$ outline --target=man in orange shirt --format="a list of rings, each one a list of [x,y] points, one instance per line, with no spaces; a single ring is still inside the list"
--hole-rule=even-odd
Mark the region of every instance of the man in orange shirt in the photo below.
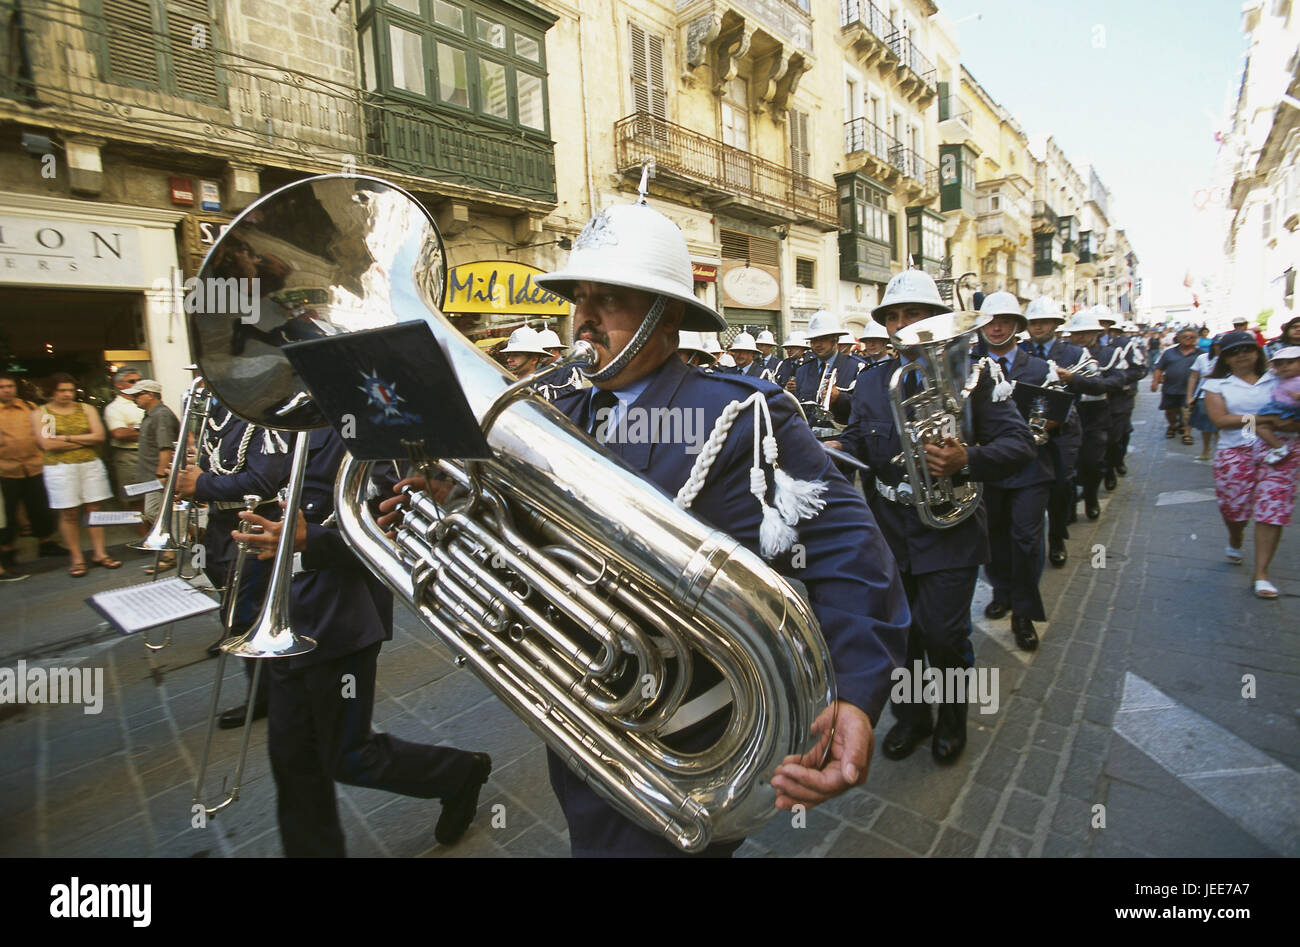
[[[52,556],[67,553],[55,539],[55,522],[49,510],[43,478],[43,455],[32,433],[31,412],[36,410],[35,406],[17,396],[17,379],[7,374],[0,374],[0,491],[3,495],[5,527],[0,528],[0,564],[7,570],[14,570],[16,557],[17,513],[20,504],[24,505],[34,533],[41,538],[39,552],[40,556]]]

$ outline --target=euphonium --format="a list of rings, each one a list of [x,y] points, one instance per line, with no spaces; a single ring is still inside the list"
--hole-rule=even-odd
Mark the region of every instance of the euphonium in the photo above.
[[[971,310],[938,314],[901,328],[894,337],[905,358],[910,355],[915,360],[895,370],[889,385],[891,409],[903,451],[892,460],[906,469],[911,501],[923,523],[937,529],[953,527],[971,515],[981,502],[982,488],[978,482],[931,476],[925,457],[925,444],[939,445],[952,438],[968,445],[973,441],[973,422],[967,401],[979,381],[984,362],[970,364],[970,337],[992,318]],[[904,392],[905,376],[913,372],[920,376],[916,392],[908,397]],[[901,497],[909,497],[907,490],[900,490]]]
[[[413,491],[394,540],[385,535],[366,507],[370,464],[348,458],[336,484],[335,506],[340,530],[353,549],[452,651],[458,664],[467,665],[567,763],[625,815],[688,852],[751,833],[775,813],[770,776],[787,755],[812,751],[811,722],[835,700],[831,661],[811,609],[786,581],[734,540],[674,506],[661,491],[605,452],[541,397],[504,395],[514,379],[459,334],[438,310],[445,278],[445,254],[432,218],[407,192],[374,178],[332,176],[300,181],[264,198],[230,226],[221,240],[237,240],[244,260],[276,256],[276,270],[302,282],[283,286],[329,300],[300,315],[266,312],[256,330],[219,324],[200,337],[222,402],[224,377],[246,379],[270,413],[289,411],[310,416],[315,406],[276,344],[294,329],[333,334],[413,320],[428,322],[492,448],[492,460],[463,462],[442,457],[432,465],[451,486],[449,494]],[[673,745],[698,655],[719,672],[732,709],[722,734],[711,746],[689,752]]]

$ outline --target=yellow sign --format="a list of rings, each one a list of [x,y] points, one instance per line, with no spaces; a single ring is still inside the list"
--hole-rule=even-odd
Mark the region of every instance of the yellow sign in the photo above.
[[[567,316],[570,302],[534,283],[534,277],[544,272],[530,265],[509,261],[482,261],[450,268],[443,308],[448,313],[504,313],[541,316]]]

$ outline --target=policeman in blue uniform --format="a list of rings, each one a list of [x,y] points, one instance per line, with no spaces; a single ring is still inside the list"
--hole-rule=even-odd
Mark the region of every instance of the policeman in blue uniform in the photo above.
[[[806,405],[824,405],[829,401],[830,414],[839,425],[846,423],[850,414],[851,397],[859,372],[865,367],[861,361],[838,351],[838,344],[844,332],[837,316],[822,309],[811,317],[806,335],[812,355],[795,372],[793,390],[798,401]]]
[[[1084,348],[1098,362],[1095,376],[1084,378],[1077,373],[1057,375],[1068,381],[1072,389],[1080,392],[1078,408],[1083,429],[1083,437],[1078,462],[1077,480],[1084,501],[1086,517],[1095,521],[1100,515],[1098,492],[1103,478],[1107,447],[1110,439],[1111,419],[1109,396],[1121,392],[1128,380],[1129,372],[1118,367],[1121,353],[1118,348],[1101,344],[1097,341],[1103,329],[1094,307],[1075,314],[1064,330],[1070,334],[1071,342]]]
[[[177,477],[178,496],[208,503],[209,515],[203,542],[205,557],[204,570],[215,588],[226,587],[237,552],[230,535],[239,523],[237,512],[244,508],[243,497],[254,494],[263,501],[258,508],[270,518],[278,519],[277,492],[288,471],[287,445],[281,434],[243,421],[214,399],[197,448],[197,464],[188,464]],[[230,630],[232,636],[244,633],[256,618],[265,596],[270,569],[254,556],[246,556]],[[222,712],[218,725],[224,729],[240,727],[245,723],[245,705]],[[263,675],[254,703],[253,720],[267,716],[267,677]],[[252,661],[240,661],[251,682],[253,667]],[[225,633],[208,651],[213,657]],[[223,602],[223,615],[230,602]]]
[[[309,456],[294,544],[296,569],[292,582],[290,613],[294,633],[315,639],[317,647],[307,654],[270,661],[268,749],[277,789],[279,828],[286,857],[344,857],[345,843],[336,803],[335,781],[423,798],[440,798],[444,804],[434,835],[441,844],[452,844],[462,836],[476,810],[479,792],[492,767],[487,755],[453,748],[412,743],[371,729],[377,659],[383,642],[392,638],[392,596],[348,547],[336,528],[324,524],[333,510],[333,489],[347,448],[332,428],[311,431]],[[272,558],[282,524],[242,511],[241,520],[263,526],[264,534],[237,533],[233,536],[260,548],[264,557]]]
[[[747,332],[740,332],[736,336],[728,350],[736,364],[736,374],[746,377],[757,378],[763,377],[764,369],[764,363],[759,349],[753,336]]]
[[[1038,587],[1043,565],[1043,523],[1051,486],[1056,481],[1053,453],[1047,443],[1038,447],[1035,461],[1011,477],[985,484],[982,494],[987,515],[991,557],[985,569],[994,594],[984,612],[989,619],[1000,619],[1010,612],[1013,636],[1020,649],[1034,650],[1039,642],[1033,622],[1047,619]],[[1016,348],[1016,334],[1027,327],[1016,296],[1003,290],[986,295],[979,311],[993,319],[982,331],[988,356],[1007,380],[1043,388],[1049,369],[1047,362]]]
[[[801,332],[792,332],[788,335],[784,347],[785,358],[780,361],[776,370],[774,380],[781,388],[794,392],[793,379],[798,368],[809,355],[810,351]]]
[[[905,470],[892,461],[904,449],[892,417],[890,385],[896,370],[912,359],[901,349],[900,357],[860,375],[853,397],[851,418],[839,442],[828,442],[853,454],[870,466],[874,475],[864,477],[870,506],[899,565],[912,614],[906,667],[910,670],[924,657],[934,669],[971,668],[975,659],[970,642],[970,609],[980,565],[990,560],[985,513],[980,509],[949,529],[933,529],[923,523],[901,486]],[[973,421],[975,442],[966,446],[954,441],[924,447],[930,476],[963,476],[975,481],[996,482],[1014,475],[1033,462],[1037,453],[1029,429],[1010,400],[994,401],[992,381],[984,373],[966,405]],[[941,702],[936,723],[928,705],[895,701],[892,706],[897,723],[886,736],[882,750],[890,759],[903,759],[933,732],[932,753],[937,761],[948,764],[959,757],[966,743],[966,703]],[[872,317],[883,324],[898,345],[898,331],[912,323],[949,311],[928,273],[908,269],[892,278]]]
[[[760,353],[761,372],[767,373],[761,376],[773,381],[783,359],[776,353],[776,340],[770,329],[762,329],[755,340]]]
[[[1145,348],[1139,336],[1126,334],[1131,331],[1129,324],[1117,320],[1110,326],[1109,339],[1118,352],[1115,369],[1125,373],[1124,387],[1108,396],[1111,419],[1104,469],[1104,485],[1107,490],[1115,490],[1119,477],[1126,474],[1125,458],[1132,429],[1131,416],[1135,406],[1138,382],[1148,374],[1148,370]],[[1106,320],[1099,315],[1099,319],[1104,325]]]
[[[577,240],[564,270],[536,278],[538,284],[575,302],[575,326],[588,327],[600,356],[600,368],[591,378],[597,389],[558,399],[555,405],[587,432],[603,411],[666,407],[702,410],[709,430],[729,406],[759,393],[755,409],[740,410],[702,480],[690,478],[700,456],[679,443],[609,443],[607,448],[685,505],[702,521],[726,532],[756,554],[765,552],[760,530],[764,510],[751,490],[756,406],[765,404],[783,471],[800,481],[825,483],[825,508],[793,525],[801,549],[797,560],[788,534],[766,534],[768,561],[780,572],[803,582],[833,658],[839,702],[833,758],[823,770],[807,757],[782,763],[772,778],[779,808],[815,805],[862,782],[866,777],[872,726],[889,692],[891,670],[901,661],[908,611],[892,560],[864,502],[829,462],[789,398],[774,384],[745,376],[712,374],[687,366],[676,355],[679,330],[718,330],[726,325],[718,314],[694,297],[689,256],[683,235],[675,224],[643,203],[608,208],[595,216]],[[568,821],[574,855],[676,855],[677,849],[622,817],[552,754],[549,758],[552,784]],[[679,733],[686,749],[717,739],[729,715],[729,703],[698,720],[686,712],[690,726]],[[713,845],[705,854],[729,855],[740,843]],[[678,494],[691,479],[694,495]],[[830,709],[813,728],[826,726]]]
[[[863,353],[858,357],[864,364],[864,370],[876,367],[889,360],[888,347],[889,337],[887,332],[881,324],[872,319],[868,323],[858,337],[863,346]]]

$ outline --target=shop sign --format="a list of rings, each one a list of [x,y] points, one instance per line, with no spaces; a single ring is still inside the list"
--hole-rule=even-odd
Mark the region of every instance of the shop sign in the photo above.
[[[526,264],[510,261],[480,261],[451,268],[448,275],[443,308],[447,313],[502,313],[556,317],[569,315],[569,301],[539,286],[534,279],[545,271]]]
[[[717,264],[708,264],[692,262],[692,273],[694,282],[716,282],[718,269]]]
[[[733,262],[725,261],[721,284],[724,307],[776,310],[781,308],[781,292],[778,276],[772,268],[759,266],[750,266],[738,261]]]
[[[191,179],[173,176],[169,178],[170,197],[173,204],[191,207],[194,203],[194,193]]]
[[[220,211],[221,209],[219,185],[217,181],[209,180],[200,180],[200,194],[201,208],[206,211]]]
[[[116,223],[100,223],[0,214],[0,283],[96,286],[140,286],[144,284],[141,256],[141,240],[138,228]]]

